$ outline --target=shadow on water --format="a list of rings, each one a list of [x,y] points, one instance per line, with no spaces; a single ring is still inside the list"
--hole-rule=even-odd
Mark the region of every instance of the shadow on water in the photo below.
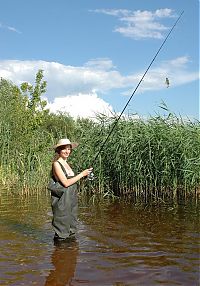
[[[68,243],[54,244],[51,226],[51,212],[49,196],[44,194],[27,198],[23,198],[6,194],[1,194],[0,199],[0,285],[10,285],[14,286],[27,285],[49,286],[80,285],[108,286],[153,285],[199,285],[199,202],[191,200],[176,203],[150,204],[139,204],[124,200],[113,202],[108,202],[92,204],[86,200],[79,199],[79,229],[77,241]]]

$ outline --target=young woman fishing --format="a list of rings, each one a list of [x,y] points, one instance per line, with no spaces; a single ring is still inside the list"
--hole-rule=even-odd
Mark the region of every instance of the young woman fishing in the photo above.
[[[55,152],[55,156],[52,164],[51,177],[54,182],[59,182],[62,187],[62,191],[61,195],[56,194],[53,192],[51,192],[51,203],[53,215],[52,224],[53,228],[55,232],[54,240],[61,241],[68,240],[75,237],[77,230],[77,210],[78,206],[77,191],[77,182],[82,178],[88,176],[92,172],[92,168],[85,169],[76,176],[67,161],[72,151],[78,144],[69,142],[71,141],[67,139],[60,139],[58,143],[54,147]]]

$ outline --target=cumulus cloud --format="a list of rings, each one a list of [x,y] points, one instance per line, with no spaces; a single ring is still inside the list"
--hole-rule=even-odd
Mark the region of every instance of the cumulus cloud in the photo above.
[[[79,117],[88,118],[94,119],[97,113],[105,114],[105,115],[109,116],[113,114],[113,111],[112,106],[100,98],[98,97],[96,93],[86,94],[79,93],[78,95],[72,95],[74,96],[69,95],[64,97],[59,97],[55,98],[53,102],[48,104],[47,108],[49,108],[51,112],[56,113],[62,112],[70,114],[72,117],[77,118]]]
[[[12,60],[0,61],[0,77],[11,80],[15,84],[19,85],[23,82],[29,82],[30,84],[34,84],[35,75],[40,68],[44,71],[44,78],[47,82],[47,94],[44,96],[48,103],[47,108],[49,108],[51,112],[66,112],[75,118],[80,117],[94,117],[96,113],[111,114],[112,110],[112,106],[98,96],[97,92],[100,94],[105,93],[109,90],[123,86],[123,78],[118,71],[113,70],[112,61],[107,59],[99,59],[95,60],[93,59],[81,67],[66,66],[56,62],[34,61],[24,61]],[[117,87],[115,81],[119,82]]]
[[[0,61],[0,77],[10,80],[19,86],[22,82],[28,82],[34,85],[35,76],[39,69],[44,70],[44,78],[47,82],[47,91],[45,96],[48,103],[48,107],[53,112],[63,111],[68,112],[74,117],[86,117],[88,116],[93,117],[96,112],[107,113],[113,112],[112,103],[102,99],[103,94],[105,99],[107,93],[114,104],[117,95],[122,94],[130,96],[145,71],[139,71],[125,76],[120,73],[113,64],[111,60],[103,58],[104,59],[92,59],[80,67],[68,66],[56,62],[36,61],[26,61],[8,60]],[[191,82],[196,80],[200,77],[198,71],[189,71],[189,65],[190,61],[188,57],[185,56],[165,61],[150,69],[141,84],[137,92],[143,92],[157,90],[161,90],[165,87],[165,78],[168,77],[170,81],[170,86],[173,87]]]
[[[48,87],[48,97],[50,100],[56,97],[66,96],[66,94],[75,95],[79,93],[88,94],[92,92],[105,93],[110,90],[116,88],[120,88],[125,86],[124,80],[125,78],[115,69],[110,60],[102,59],[102,63],[98,58],[95,63],[95,60],[90,61],[83,66],[79,67],[70,66],[66,66],[59,63],[54,62],[38,61],[24,61],[10,60],[0,61],[0,77],[7,78],[16,83],[20,84],[25,81],[33,83],[34,75],[37,73],[38,69],[44,70],[45,81],[47,79]]]
[[[166,8],[164,9],[159,9],[153,12],[145,10],[144,11],[138,10],[134,11],[122,9],[98,9],[91,11],[93,12],[106,14],[107,15],[116,17],[119,21],[120,25],[113,30],[119,33],[126,37],[129,37],[135,39],[143,39],[147,38],[162,39],[163,37],[163,33],[170,28],[160,23],[162,18],[166,18],[177,17],[171,9]]]

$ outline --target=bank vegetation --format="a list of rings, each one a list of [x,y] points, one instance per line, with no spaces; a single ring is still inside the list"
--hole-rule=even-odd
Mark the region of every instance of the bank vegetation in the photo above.
[[[200,185],[200,126],[199,121],[189,121],[168,112],[168,117],[157,116],[151,117],[147,120],[130,117],[126,118],[121,118],[103,148],[102,145],[117,118],[113,113],[113,117],[107,117],[97,113],[96,120],[82,119],[75,120],[67,114],[52,114],[46,107],[46,101],[41,98],[46,92],[46,83],[43,79],[43,71],[39,70],[36,76],[34,85],[25,82],[19,86],[14,85],[13,83],[1,78],[0,85],[0,167],[0,188],[10,190],[24,194],[40,193],[46,190],[52,160],[54,153],[52,147],[60,138],[68,137],[72,141],[78,142],[79,146],[73,152],[69,160],[75,172],[79,172],[93,163],[95,181],[82,180],[80,186],[82,193],[88,193],[92,196],[99,194],[104,197],[125,195],[149,197],[168,197],[187,196],[198,192]],[[99,155],[94,163],[93,160],[99,151]]]

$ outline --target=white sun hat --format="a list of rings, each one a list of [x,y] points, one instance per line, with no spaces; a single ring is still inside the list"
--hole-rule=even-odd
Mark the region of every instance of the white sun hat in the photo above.
[[[72,142],[68,139],[66,138],[64,139],[60,139],[57,144],[52,148],[54,149],[55,151],[58,147],[67,145],[71,145],[72,149],[76,148],[78,145],[78,143]]]

